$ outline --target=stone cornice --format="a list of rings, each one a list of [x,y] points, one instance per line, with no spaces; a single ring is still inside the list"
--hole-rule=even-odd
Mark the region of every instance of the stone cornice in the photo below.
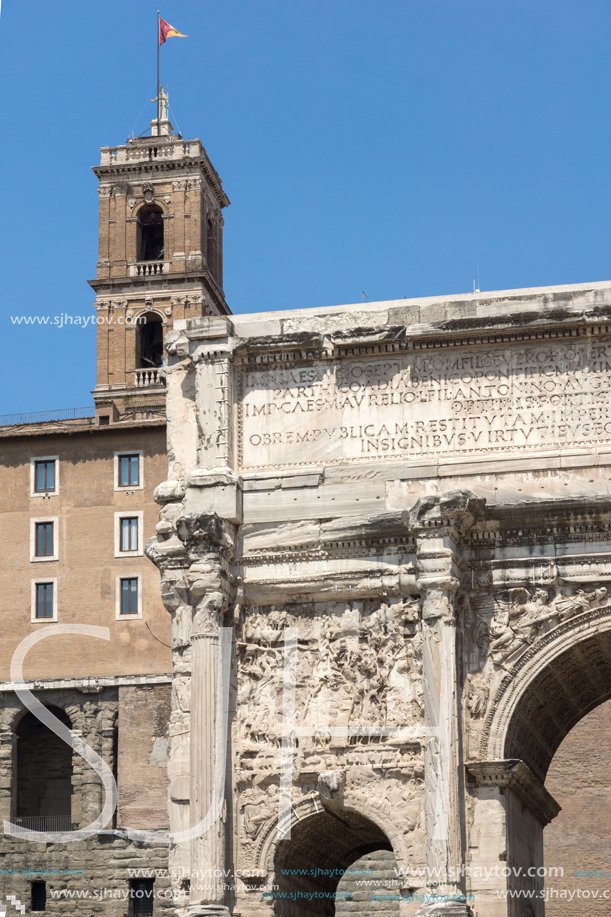
[[[587,320],[583,313],[575,314],[567,312],[562,322],[551,322],[536,313],[523,317],[516,327],[516,320],[510,315],[492,316],[488,319],[472,319],[434,324],[396,325],[367,328],[357,328],[344,335],[318,332],[299,332],[262,337],[250,337],[242,341],[234,351],[235,363],[247,366],[268,363],[297,364],[315,359],[337,359],[361,356],[383,355],[406,351],[430,350],[534,342],[570,340],[611,334],[611,309],[608,314]]]
[[[166,422],[165,418],[158,418],[137,420],[121,420],[102,426],[95,424],[95,418],[88,418],[88,424],[84,420],[76,421],[49,421],[19,424],[0,428],[0,438],[15,438],[29,436],[72,436],[76,434],[88,433],[97,435],[102,434],[107,435],[111,433],[130,429],[154,427],[166,427]],[[114,396],[118,397],[120,393],[116,392]]]
[[[91,168],[99,180],[117,179],[121,176],[144,174],[148,175],[161,172],[194,171],[194,167],[203,173],[214,193],[217,202],[222,209],[229,206],[230,202],[222,186],[220,178],[206,155],[197,158],[181,159],[137,160],[133,162],[123,162],[115,165],[95,166]]]
[[[540,822],[544,827],[552,821],[560,811],[561,807],[543,785],[532,773],[525,763],[517,759],[496,761],[472,762],[466,765],[466,769],[479,786],[492,786],[511,791],[529,810]]]
[[[117,296],[117,291],[127,294],[134,291],[165,293],[169,295],[175,294],[179,288],[187,294],[197,288],[192,285],[201,284],[214,300],[222,314],[231,315],[230,310],[225,301],[223,292],[207,269],[171,274],[155,275],[148,278],[131,278],[126,275],[118,278],[98,278],[87,281],[97,295]]]
[[[172,679],[171,674],[145,674],[143,675],[130,675],[114,676],[110,675],[98,676],[89,676],[81,678],[42,679],[24,682],[21,686],[33,691],[56,690],[76,690],[82,693],[99,693],[107,687],[161,684],[170,684]],[[15,691],[14,682],[0,682],[0,693],[11,693]]]

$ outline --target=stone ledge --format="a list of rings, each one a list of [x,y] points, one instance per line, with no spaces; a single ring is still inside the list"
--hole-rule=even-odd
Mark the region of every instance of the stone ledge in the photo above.
[[[100,676],[96,677],[58,679],[52,680],[37,680],[20,683],[20,687],[25,687],[30,690],[43,690],[72,689],[79,690],[83,693],[98,693],[106,687],[160,684],[170,684],[172,680],[171,674],[153,675]],[[15,692],[15,682],[0,682],[0,692]]]
[[[560,811],[561,807],[535,776],[524,762],[518,759],[508,759],[497,761],[471,762],[466,765],[467,771],[479,786],[498,787],[502,790],[510,790],[529,810],[541,823],[544,827],[552,821]]]

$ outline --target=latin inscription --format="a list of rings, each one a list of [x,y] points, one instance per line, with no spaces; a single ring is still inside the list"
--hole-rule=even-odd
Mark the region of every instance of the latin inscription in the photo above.
[[[244,372],[242,423],[244,467],[381,458],[409,459],[477,452],[508,452],[611,441],[611,344],[598,341],[498,346],[494,349],[468,348],[401,355],[387,359],[363,358],[333,362],[319,361],[309,366]]]

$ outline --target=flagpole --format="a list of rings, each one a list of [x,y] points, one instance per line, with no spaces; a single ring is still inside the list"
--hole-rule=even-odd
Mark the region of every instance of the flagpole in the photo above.
[[[157,10],[157,135],[160,136],[160,14]]]

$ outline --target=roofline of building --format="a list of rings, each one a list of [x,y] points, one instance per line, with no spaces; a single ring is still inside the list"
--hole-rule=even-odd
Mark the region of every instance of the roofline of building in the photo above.
[[[119,421],[103,425],[96,423],[96,417],[61,421],[41,421],[0,427],[0,438],[15,438],[48,435],[73,435],[79,433],[101,433],[118,432],[129,429],[162,427],[166,427],[166,418],[145,419],[128,421]]]
[[[563,293],[569,294],[611,289],[611,280],[571,284],[543,286],[454,294],[444,294],[432,296],[361,302],[336,305],[280,310],[265,312],[233,313],[232,320],[237,324],[242,321],[263,321],[273,319],[328,315],[350,311],[361,312],[383,312],[390,307],[394,308],[440,304],[469,303],[499,305],[503,302],[516,299],[539,298],[547,293],[550,297],[558,297]]]

